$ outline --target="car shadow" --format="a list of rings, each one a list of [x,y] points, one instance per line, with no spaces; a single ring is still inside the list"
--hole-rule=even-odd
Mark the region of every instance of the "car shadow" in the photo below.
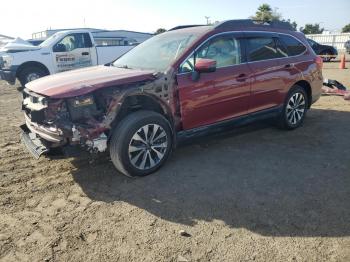
[[[322,236],[337,237],[350,235],[350,112],[312,109],[309,113],[307,120],[302,128],[294,131],[282,131],[263,123],[256,124],[213,137],[199,139],[177,149],[163,168],[153,175],[138,179],[130,179],[117,173],[106,154],[89,163],[88,158],[77,159],[72,162],[77,168],[73,175],[75,180],[90,199],[109,203],[122,201],[138,207],[168,221],[189,225],[193,225],[200,221],[221,220],[233,228],[244,228],[265,236]]]

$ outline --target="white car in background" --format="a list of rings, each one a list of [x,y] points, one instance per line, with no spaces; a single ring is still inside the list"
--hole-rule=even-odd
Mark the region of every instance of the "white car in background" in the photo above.
[[[114,46],[97,46],[94,41],[93,35],[89,32],[85,30],[70,30],[66,31],[57,32],[38,46],[34,46],[28,43],[14,43],[11,45],[3,47],[0,53],[0,79],[4,80],[11,84],[15,83],[17,78],[23,86],[29,82],[44,76],[75,69],[85,67],[110,63],[134,47],[135,46],[125,41],[126,45]]]

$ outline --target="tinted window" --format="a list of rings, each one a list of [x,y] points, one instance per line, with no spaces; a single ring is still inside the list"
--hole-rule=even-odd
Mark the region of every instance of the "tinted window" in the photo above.
[[[233,37],[229,36],[221,36],[223,37],[218,37],[204,44],[200,49],[196,51],[196,59],[211,59],[217,61],[217,68],[230,66],[242,63],[241,62],[241,57],[240,44],[239,40],[238,40]],[[189,59],[184,62],[180,69],[180,72],[191,72],[193,69],[193,55]]]
[[[288,55],[291,56],[299,55],[303,53],[306,49],[306,47],[299,41],[293,37],[286,35],[280,35],[280,38],[286,47],[288,51]]]
[[[92,43],[89,34],[85,33],[77,33],[75,34],[71,34],[66,36],[54,46],[54,51],[59,52],[67,52],[80,48],[88,48],[92,47]]]
[[[288,57],[288,51],[284,44],[277,38],[275,38],[276,46],[278,55],[281,57]]]
[[[272,59],[276,58],[283,57],[277,50],[277,48],[274,39],[271,37],[257,37],[255,38],[248,38],[247,41],[247,47],[248,61],[258,61]]]
[[[318,43],[310,39],[307,39],[308,42],[312,48],[316,48],[318,45]]]

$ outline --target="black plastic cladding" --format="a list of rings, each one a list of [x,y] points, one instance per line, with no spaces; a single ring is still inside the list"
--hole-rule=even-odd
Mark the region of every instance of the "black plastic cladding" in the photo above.
[[[215,26],[215,29],[220,30],[230,30],[234,29],[251,28],[255,28],[259,29],[263,28],[272,29],[279,29],[286,30],[295,31],[295,30],[289,22],[278,21],[274,21],[266,22],[257,20],[247,19],[242,19],[240,20],[230,20],[222,22]]]

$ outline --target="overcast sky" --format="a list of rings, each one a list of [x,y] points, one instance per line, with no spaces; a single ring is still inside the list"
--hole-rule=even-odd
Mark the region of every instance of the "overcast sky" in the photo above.
[[[268,0],[264,1],[250,0],[177,0],[173,1],[159,0],[125,0],[121,1],[115,0],[101,0],[97,1],[81,0],[9,0],[0,2],[0,33],[15,37],[30,38],[32,33],[47,29],[87,27],[107,29],[122,29],[146,32],[152,32],[161,27],[168,29],[181,24],[205,24],[205,16],[210,16],[212,21],[218,21],[232,19],[246,18],[254,14],[258,6],[263,3],[267,3],[280,12],[284,18],[289,18],[298,23],[298,28],[306,23],[321,23],[321,26],[329,30],[339,30],[346,24],[350,23],[350,0]]]

